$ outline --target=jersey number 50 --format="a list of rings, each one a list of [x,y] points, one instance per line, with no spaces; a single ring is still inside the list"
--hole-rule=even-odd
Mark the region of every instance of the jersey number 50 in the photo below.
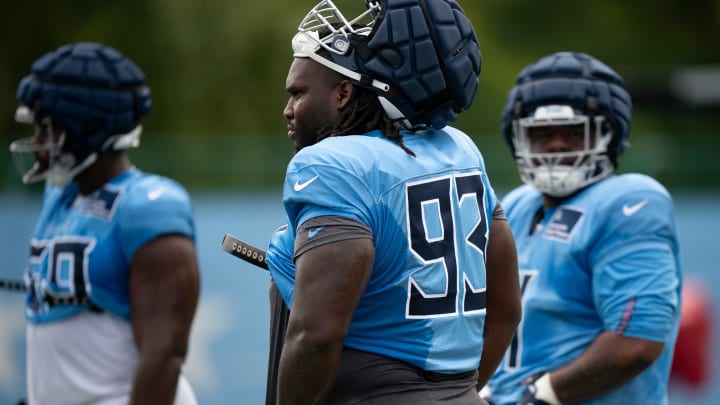
[[[89,282],[87,278],[87,257],[95,245],[95,239],[69,236],[45,241],[32,240],[30,260],[32,266],[29,275],[33,281],[33,287],[31,291],[33,301],[39,299],[52,307],[52,299],[65,298],[74,298],[81,299],[86,298],[90,289]],[[40,302],[36,301],[30,308],[40,310]],[[42,271],[43,263],[47,266],[47,270],[44,281]]]
[[[406,318],[431,318],[457,315],[459,280],[463,280],[462,312],[466,314],[485,311],[486,299],[484,276],[484,261],[487,244],[488,226],[485,205],[485,187],[479,172],[437,178],[407,185],[406,192],[407,220],[410,250],[428,264],[440,262],[445,273],[444,277],[437,275],[410,276]],[[465,237],[462,243],[455,243],[456,231]],[[474,288],[472,283],[481,284],[482,288]],[[429,293],[425,291],[443,291],[439,293]]]

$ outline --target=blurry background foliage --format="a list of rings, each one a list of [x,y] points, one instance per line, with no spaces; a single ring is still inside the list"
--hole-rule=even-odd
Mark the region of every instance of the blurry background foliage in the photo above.
[[[18,137],[31,135],[33,128],[13,122],[16,86],[37,57],[64,44],[81,41],[103,42],[116,48],[142,66],[153,94],[153,109],[144,122],[143,145],[130,156],[141,169],[174,177],[193,190],[227,188],[280,188],[285,167],[292,154],[282,110],[287,100],[283,85],[291,59],[290,41],[300,21],[317,0],[222,1],[218,0],[29,0],[5,2],[0,30],[0,138],[5,146]],[[547,53],[563,50],[584,51],[604,61],[624,76],[634,100],[634,117],[630,148],[621,161],[620,171],[638,171],[653,175],[672,189],[720,189],[720,0],[607,0],[601,1],[459,0],[474,26],[481,46],[483,61],[479,92],[472,108],[462,114],[454,125],[470,133],[485,154],[489,172],[498,188],[509,188],[519,183],[513,163],[499,133],[499,121],[507,93],[520,69]],[[0,189],[19,189],[21,185],[7,148],[0,155]],[[334,2],[351,18],[364,8],[364,0],[338,0]]]

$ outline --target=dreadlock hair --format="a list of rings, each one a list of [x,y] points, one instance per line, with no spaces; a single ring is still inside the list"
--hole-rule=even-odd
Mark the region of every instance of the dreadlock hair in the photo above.
[[[382,107],[375,92],[370,89],[353,82],[353,89],[350,99],[341,112],[341,118],[336,126],[329,125],[319,130],[316,141],[318,142],[328,137],[356,134],[362,134],[379,128],[384,136],[399,146],[411,156],[416,157],[415,153],[404,144],[399,125],[389,118]],[[329,51],[322,49],[317,52],[321,56],[331,60]],[[344,80],[351,80],[335,72],[338,78],[337,86]]]

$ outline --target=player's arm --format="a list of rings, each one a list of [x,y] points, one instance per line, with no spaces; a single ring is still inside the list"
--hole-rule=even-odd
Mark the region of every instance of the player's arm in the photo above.
[[[139,249],[131,259],[130,278],[131,319],[135,341],[139,351],[139,363],[134,377],[130,404],[172,404],[174,399],[179,376],[188,348],[189,335],[199,296],[199,271],[194,243],[189,237],[178,235],[166,235],[154,239]]]
[[[491,224],[486,264],[487,284],[487,312],[484,330],[484,344],[478,372],[478,390],[484,386],[495,371],[510,343],[517,326],[521,318],[521,305],[516,247],[512,233],[507,220],[495,218]]]
[[[337,378],[343,344],[354,311],[367,285],[374,263],[374,248],[372,238],[361,238],[337,241],[315,247],[302,253],[296,260],[296,274],[294,295],[279,371],[278,404],[314,404],[327,393]]]
[[[560,403],[575,403],[600,396],[625,383],[639,374],[657,359],[663,351],[664,343],[623,336],[607,330],[598,336],[583,354],[567,365],[548,373],[545,377],[549,383],[550,389]],[[546,387],[534,395],[538,397],[545,397],[548,387]],[[536,402],[525,402],[529,404]]]

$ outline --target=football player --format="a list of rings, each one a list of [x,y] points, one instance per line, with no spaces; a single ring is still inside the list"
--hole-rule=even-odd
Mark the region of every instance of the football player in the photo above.
[[[10,148],[18,163],[24,183],[45,182],[42,210],[30,240],[30,256],[26,279],[28,291],[25,313],[27,320],[27,382],[29,404],[196,404],[194,393],[181,371],[188,348],[188,339],[199,295],[199,273],[195,247],[195,230],[190,199],[185,189],[175,181],[139,170],[130,162],[126,149],[139,146],[142,118],[151,108],[150,90],[140,67],[113,48],[98,43],[74,43],[45,54],[32,64],[31,73],[19,82],[16,121],[35,125],[35,135],[11,143]]]
[[[502,118],[502,133],[516,161],[523,184],[502,200],[517,244],[524,316],[504,359],[488,385],[492,404],[667,404],[667,385],[680,315],[681,270],[672,196],[659,182],[643,174],[615,174],[619,158],[628,145],[631,120],[631,98],[617,72],[590,55],[574,52],[559,52],[544,57],[522,70],[509,94]]]
[[[268,402],[285,404],[346,403],[480,404],[476,385],[487,380],[499,363],[520,317],[519,287],[514,240],[490,182],[480,151],[465,133],[446,124],[471,105],[476,93],[481,60],[479,46],[471,24],[455,0],[367,0],[367,11],[354,19],[347,19],[331,1],[321,1],[304,19],[292,41],[294,56],[285,84],[289,99],[283,111],[296,152],[286,171],[283,200],[289,223],[273,235],[266,258],[282,303],[290,307],[286,336],[282,327],[274,330],[271,358],[279,360],[278,381],[269,380]],[[278,366],[271,361],[269,374]]]

